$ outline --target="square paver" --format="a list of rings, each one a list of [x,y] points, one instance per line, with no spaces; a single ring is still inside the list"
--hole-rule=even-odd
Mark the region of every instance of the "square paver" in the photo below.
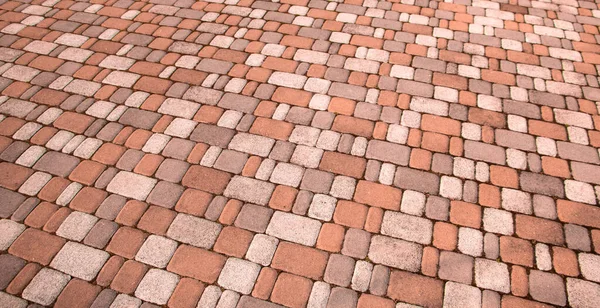
[[[53,303],[63,289],[67,284],[71,278],[69,275],[65,274],[49,268],[42,268],[33,278],[27,287],[23,290],[22,297],[27,300],[37,303],[41,305],[47,306]]]
[[[140,282],[135,292],[136,297],[149,302],[160,305],[165,305],[175,289],[179,280],[179,276],[175,274],[163,270],[155,269],[150,269]]]
[[[88,281],[94,279],[106,261],[109,257],[109,253],[85,245],[73,242],[68,242],[62,248],[50,264],[51,267],[72,276]]]
[[[261,268],[258,264],[245,260],[234,258],[229,258],[225,264],[218,279],[218,284],[225,288],[244,294],[250,294],[253,288]]]
[[[154,235],[150,235],[138,251],[135,258],[138,261],[155,267],[162,268],[166,267],[171,258],[175,252],[178,245],[176,241],[160,236]]]
[[[209,249],[213,246],[222,228],[220,224],[204,219],[181,213],[176,216],[167,232],[167,236],[178,241],[179,241],[199,247]]]

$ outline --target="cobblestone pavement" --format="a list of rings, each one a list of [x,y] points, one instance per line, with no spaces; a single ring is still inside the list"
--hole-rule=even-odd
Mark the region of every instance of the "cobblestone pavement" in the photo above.
[[[524,0],[472,1],[282,0],[278,2],[255,0],[166,0],[132,1],[0,0],[0,307],[176,307],[223,308],[324,307],[333,308],[482,307],[598,307],[600,300],[600,118],[599,114],[600,11],[594,2],[569,0],[534,1]]]

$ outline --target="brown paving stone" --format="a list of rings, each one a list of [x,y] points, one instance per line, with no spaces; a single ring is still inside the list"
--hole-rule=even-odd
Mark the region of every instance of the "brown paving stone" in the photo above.
[[[263,267],[260,272],[255,284],[252,292],[252,296],[257,298],[264,299],[268,299],[272,292],[273,288],[278,276],[278,272],[270,267]]]
[[[7,218],[11,216],[15,212],[25,199],[26,197],[16,192],[11,191],[0,187],[0,217]]]
[[[226,257],[219,254],[202,249],[186,245],[179,246],[168,265],[167,270],[183,276],[191,277],[206,283],[214,283],[218,277],[226,261]]]
[[[357,158],[352,156],[334,152],[324,152],[319,168],[319,169],[339,174],[357,178],[361,178],[363,174],[366,167],[366,163],[364,159]]]
[[[189,187],[202,190],[211,193],[218,194],[222,194],[229,181],[231,177],[229,174],[212,169],[200,166],[192,166],[187,172],[182,181],[182,185]]]
[[[40,228],[44,226],[52,216],[59,208],[57,205],[50,203],[46,202],[42,202],[36,206],[33,210],[27,217],[24,222],[28,226],[36,228]]]
[[[122,266],[114,277],[110,285],[111,289],[123,293],[130,294],[134,292],[137,286],[142,279],[145,274],[148,270],[147,266],[143,264],[133,260],[127,260]]]
[[[516,215],[515,224],[516,230],[516,234],[521,237],[526,239],[530,239],[547,243],[558,245],[562,245],[564,242],[564,235],[561,226],[558,222],[533,217],[524,215]]]
[[[0,255],[0,289],[5,289],[15,277],[23,268],[26,264],[26,261],[20,258],[13,256],[9,254]]]
[[[253,237],[253,235],[251,232],[238,228],[229,226],[226,227],[220,232],[214,247],[215,252],[221,253],[230,256],[241,258],[245,255],[248,248]]]
[[[1,162],[0,165],[0,186],[13,190],[15,190],[20,187],[33,172],[33,171],[27,168],[17,165],[5,162]]]
[[[36,163],[33,167],[34,169],[50,173],[51,174],[62,177],[67,177],[76,167],[79,164],[80,160],[76,157],[57,152],[50,151],[43,155]]]
[[[66,130],[70,131],[74,133],[81,134],[91,125],[95,118],[89,116],[72,112],[65,112],[54,122],[54,126],[57,128]]]
[[[275,253],[272,263],[272,267],[298,275],[314,279],[318,279],[322,277],[325,269],[327,258],[327,254],[321,251],[311,248],[292,243],[282,242],[279,245]]]
[[[169,210],[159,206],[150,206],[144,213],[137,224],[137,228],[153,234],[164,235],[168,229],[171,223],[174,219],[177,214],[173,211]]]
[[[10,283],[6,289],[7,292],[11,294],[18,294],[22,292],[25,287],[26,287],[39,271],[43,267],[36,263],[27,263],[23,268],[15,277]]]
[[[56,307],[87,307],[91,305],[96,298],[96,296],[101,292],[101,287],[89,283],[75,278],[71,280],[63,290],[57,299],[56,303],[53,305]]]
[[[48,265],[52,259],[59,251],[66,242],[64,239],[47,233],[42,231],[30,228],[24,231],[15,241],[8,251],[11,254],[29,261],[39,263],[43,265]]]
[[[441,307],[442,305],[443,282],[440,280],[425,277],[411,273],[399,271],[392,271],[390,278],[389,287],[387,293],[392,299],[403,301],[408,303],[430,307]]]
[[[90,213],[94,213],[106,198],[108,194],[105,191],[90,187],[85,187],[79,191],[79,192],[72,200],[69,207],[75,210]]]
[[[125,259],[119,256],[111,256],[107,261],[102,268],[96,277],[96,281],[98,285],[105,287],[109,286],[112,281],[115,277],[124,263]]]
[[[356,187],[354,200],[358,202],[373,206],[381,207],[385,209],[394,210],[398,211],[400,208],[400,201],[402,197],[401,190],[384,185],[367,181],[359,181]]]
[[[142,245],[146,237],[145,233],[139,230],[128,227],[120,227],[114,235],[106,248],[107,251],[124,257],[130,259],[132,259]]]
[[[312,281],[306,278],[285,273],[283,273],[278,276],[277,282],[276,280],[271,297],[271,301],[290,307],[304,307],[308,301],[309,294],[312,287]]]
[[[196,280],[189,278],[182,278],[179,282],[172,295],[168,303],[168,307],[183,308],[191,308],[196,307],[198,301],[205,287],[204,284]]]
[[[529,267],[533,267],[533,248],[528,241],[516,238],[504,236],[500,238],[500,254],[503,261],[508,263],[517,264]]]

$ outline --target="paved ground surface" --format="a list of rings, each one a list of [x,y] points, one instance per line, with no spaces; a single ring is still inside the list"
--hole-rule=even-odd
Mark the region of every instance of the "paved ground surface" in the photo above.
[[[403,1],[349,0],[342,2],[313,0],[200,2],[179,0],[73,2],[53,0],[24,2],[0,1],[0,307],[155,307],[378,307],[598,307],[600,300],[600,157],[600,133],[598,65],[600,61],[600,11],[593,2],[568,0],[536,1]]]

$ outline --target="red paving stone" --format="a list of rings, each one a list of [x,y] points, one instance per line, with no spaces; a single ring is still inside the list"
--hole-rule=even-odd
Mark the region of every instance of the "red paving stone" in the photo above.
[[[111,307],[308,307],[315,308],[418,307],[596,307],[600,301],[600,160],[599,7],[595,2],[564,0],[536,1],[498,0],[403,0],[265,1],[261,0],[157,1],[26,1],[0,0],[0,306]]]

